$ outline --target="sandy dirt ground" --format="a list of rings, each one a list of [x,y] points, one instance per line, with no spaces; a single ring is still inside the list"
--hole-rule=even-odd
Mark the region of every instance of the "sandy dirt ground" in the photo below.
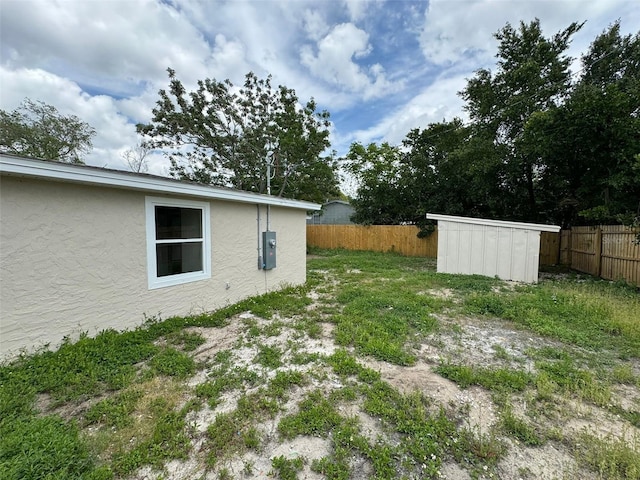
[[[490,393],[480,387],[462,388],[435,373],[435,368],[443,361],[451,360],[471,365],[500,366],[516,365],[520,368],[534,369],[526,350],[556,343],[529,332],[515,329],[510,324],[471,318],[449,318],[444,315],[438,317],[441,328],[435,333],[420,339],[413,347],[418,362],[411,366],[399,366],[367,358],[359,358],[360,363],[380,373],[382,379],[404,393],[419,391],[432,398],[435,406],[443,406],[461,416],[461,425],[481,433],[488,433],[498,420],[497,412]],[[342,387],[340,379],[329,370],[317,376],[318,364],[294,365],[288,363],[286,353],[281,370],[296,369],[309,374],[310,383],[291,392],[281,414],[259,424],[263,442],[258,452],[252,451],[226,462],[224,466],[233,478],[274,479],[271,463],[272,457],[304,458],[304,469],[298,473],[298,479],[319,479],[325,477],[310,470],[311,462],[330,453],[330,439],[302,436],[286,441],[278,437],[277,426],[282,416],[296,412],[298,403],[309,392],[319,388],[327,392]],[[561,441],[548,441],[543,446],[529,447],[505,436],[508,451],[498,463],[497,470],[483,478],[596,480],[599,476],[578,466],[568,446]],[[251,369],[266,377],[276,375],[274,371],[253,363],[258,349],[254,342],[243,341],[248,320],[262,327],[275,320],[283,324],[279,335],[259,338],[262,344],[277,346],[287,353],[296,334],[290,326],[294,319],[280,318],[265,321],[247,312],[233,318],[224,328],[192,328],[207,340],[195,353],[195,360],[207,364],[218,351],[232,350],[234,364]],[[162,473],[146,467],[138,472],[131,480],[164,479],[182,480],[219,478],[219,472],[206,470],[202,464],[206,430],[217,414],[234,410],[238,393],[225,394],[215,411],[207,407],[188,416],[193,446],[191,457],[187,460],[169,462]],[[624,438],[631,443],[640,441],[640,431],[607,410],[578,400],[558,399],[557,412],[552,425],[567,435],[586,431],[604,438]],[[332,338],[333,323],[322,323],[322,334],[317,338],[304,338],[298,351],[330,355],[337,349]],[[341,414],[358,418],[364,435],[373,440],[386,435],[380,420],[363,413],[357,403],[341,408]],[[625,408],[640,404],[640,390],[635,386],[624,385],[616,389],[613,401]],[[442,479],[463,480],[473,477],[455,462],[443,463],[440,473]],[[362,458],[352,458],[353,479],[372,478],[372,467]],[[193,387],[207,380],[209,372],[205,368],[188,380],[189,386]],[[513,400],[514,410],[524,412],[527,408],[527,398],[515,396]],[[323,295],[312,291],[309,295],[314,302],[309,308],[316,308]],[[428,295],[453,296],[451,290],[423,292]],[[506,352],[505,359],[495,358],[496,344]],[[632,366],[638,374],[640,366],[636,363]],[[550,419],[540,418],[541,423],[550,423]]]

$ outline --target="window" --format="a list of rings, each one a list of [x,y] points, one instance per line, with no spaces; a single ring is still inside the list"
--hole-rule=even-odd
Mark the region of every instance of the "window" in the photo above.
[[[210,223],[209,204],[205,202],[199,202],[161,198],[146,197],[147,264],[149,289],[153,289],[210,278],[211,274],[210,234],[209,227]]]

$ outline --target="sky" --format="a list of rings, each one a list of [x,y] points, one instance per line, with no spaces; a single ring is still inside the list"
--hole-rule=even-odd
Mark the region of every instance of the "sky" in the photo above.
[[[241,85],[250,70],[262,79],[271,73],[272,83],[294,89],[303,104],[313,97],[321,110],[331,112],[331,149],[344,156],[352,142],[385,142],[398,145],[410,130],[457,116],[467,119],[458,93],[479,68],[495,69],[497,42],[492,35],[508,22],[515,26],[539,17],[544,34],[549,37],[574,22],[587,22],[574,37],[568,54],[579,60],[596,36],[618,19],[623,34],[640,32],[640,0],[309,0],[2,0],[0,7],[0,108],[9,112],[18,107],[25,97],[54,105],[62,115],[75,115],[96,129],[93,151],[85,158],[87,164],[126,170],[124,152],[138,143],[135,124],[149,122],[159,89],[168,87],[167,68],[172,68],[188,90],[200,79],[213,78]],[[168,175],[169,163],[161,154],[150,156],[149,173]],[[577,59],[572,67],[576,72],[581,68]]]

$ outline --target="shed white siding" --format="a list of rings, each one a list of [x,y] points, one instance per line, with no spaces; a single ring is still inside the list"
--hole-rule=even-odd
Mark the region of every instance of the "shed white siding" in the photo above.
[[[432,214],[427,214],[428,219],[438,220],[438,246],[437,271],[444,273],[467,274],[476,274],[510,280],[532,283],[537,282],[541,231],[556,232],[560,230],[559,226],[514,222],[510,222]]]

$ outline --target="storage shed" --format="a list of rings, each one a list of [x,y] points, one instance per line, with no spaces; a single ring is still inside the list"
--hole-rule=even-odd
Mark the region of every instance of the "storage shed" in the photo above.
[[[501,279],[533,283],[538,281],[538,274],[540,243],[540,231],[559,232],[560,226],[492,220],[427,213],[427,219],[438,220],[438,242],[437,271],[444,273],[467,274],[477,274],[492,277],[496,276]]]
[[[148,318],[164,318],[212,311],[247,297],[306,282],[306,213],[321,208],[317,204],[176,180],[158,176],[24,158],[0,153],[0,359],[47,344],[56,347],[64,337],[76,338],[81,331],[93,335],[109,328],[120,330],[133,328]]]

